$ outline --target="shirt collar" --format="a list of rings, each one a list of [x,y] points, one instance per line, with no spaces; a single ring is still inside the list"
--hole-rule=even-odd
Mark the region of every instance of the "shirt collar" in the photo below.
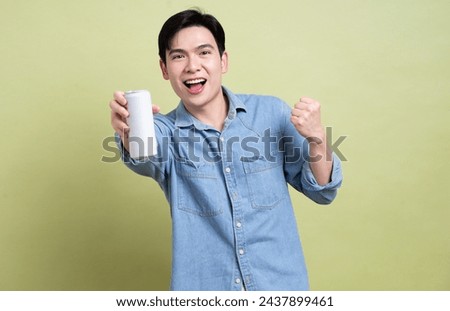
[[[188,112],[184,106],[181,100],[176,110],[176,115],[175,126],[180,127],[185,127],[194,126],[195,128],[200,130],[211,129],[212,127],[203,123],[197,119]],[[242,111],[246,112],[246,108],[244,103],[233,93],[225,87],[222,87],[223,93],[227,96],[229,103],[229,109],[227,118],[232,119],[236,117],[238,111]]]

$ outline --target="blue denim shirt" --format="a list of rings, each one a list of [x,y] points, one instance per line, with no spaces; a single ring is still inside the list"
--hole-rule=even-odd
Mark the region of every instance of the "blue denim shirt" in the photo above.
[[[126,165],[136,173],[154,178],[163,190],[171,208],[173,249],[171,290],[307,290],[309,286],[306,266],[293,209],[288,190],[288,184],[317,203],[328,205],[335,197],[342,180],[340,160],[333,153],[333,168],[331,182],[323,186],[317,183],[310,169],[307,143],[290,122],[291,108],[276,97],[249,95],[235,95],[227,89],[223,89],[229,101],[229,112],[221,132],[201,122],[187,112],[182,103],[167,115],[157,114],[154,120],[158,144],[158,155],[139,161],[130,158],[127,150],[122,150],[122,157]],[[120,138],[116,135],[117,142],[121,148]]]

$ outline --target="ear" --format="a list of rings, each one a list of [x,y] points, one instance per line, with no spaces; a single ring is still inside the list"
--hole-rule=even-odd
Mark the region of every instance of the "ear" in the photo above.
[[[159,62],[160,63],[160,67],[162,72],[162,75],[165,80],[169,80],[169,77],[166,65],[161,58]]]
[[[226,73],[228,70],[228,53],[225,51],[224,51],[221,57],[221,64],[222,70],[222,74]]]

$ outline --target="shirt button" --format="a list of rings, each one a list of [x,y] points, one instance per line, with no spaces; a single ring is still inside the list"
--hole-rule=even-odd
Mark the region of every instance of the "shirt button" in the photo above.
[[[231,169],[228,167],[226,167],[225,170],[226,173],[230,173]]]
[[[239,222],[236,222],[236,226],[237,228],[241,228],[242,226],[241,222],[237,221]]]
[[[220,137],[220,141],[222,141],[223,143],[224,139],[223,137],[222,137]]]
[[[235,281],[236,284],[240,284],[241,280],[238,278],[236,278]]]
[[[244,254],[244,249],[239,249],[239,254],[242,255]]]

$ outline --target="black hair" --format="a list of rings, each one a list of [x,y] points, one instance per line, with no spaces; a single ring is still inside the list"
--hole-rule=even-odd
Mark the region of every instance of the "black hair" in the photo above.
[[[222,56],[225,49],[225,33],[219,21],[212,15],[203,13],[199,10],[190,9],[178,13],[170,17],[163,25],[159,34],[158,39],[159,55],[162,61],[166,64],[166,51],[170,49],[170,43],[174,36],[182,29],[194,26],[201,26],[207,28],[212,34],[215,40],[219,50],[220,56]]]

